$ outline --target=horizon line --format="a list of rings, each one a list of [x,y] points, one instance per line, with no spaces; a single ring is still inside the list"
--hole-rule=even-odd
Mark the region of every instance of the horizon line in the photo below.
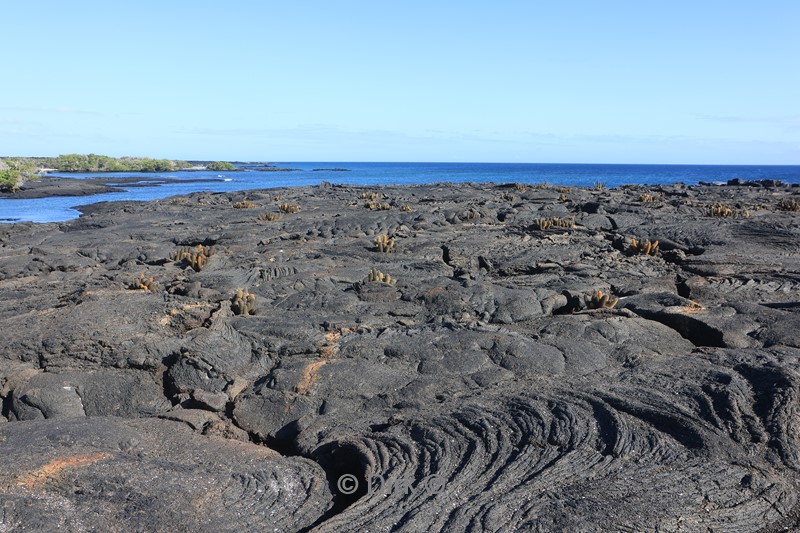
[[[485,165],[492,164],[515,165],[545,165],[622,166],[723,166],[756,167],[766,166],[777,167],[791,167],[800,166],[800,162],[791,164],[781,163],[663,163],[656,162],[642,163],[618,162],[611,163],[587,162],[521,161],[478,161],[394,160],[328,160],[252,159],[184,158],[124,155],[126,156],[109,156],[107,157],[120,158],[130,157],[137,158],[164,159],[175,161],[198,162],[210,162],[219,161],[243,164],[253,163],[272,164],[284,164],[288,163],[307,164],[327,163],[342,164],[350,163],[361,164],[464,164]],[[106,155],[93,152],[71,152],[55,156],[39,155],[33,156],[29,155],[25,156],[0,155],[0,159],[39,158],[54,158],[63,155],[75,154],[86,155]]]

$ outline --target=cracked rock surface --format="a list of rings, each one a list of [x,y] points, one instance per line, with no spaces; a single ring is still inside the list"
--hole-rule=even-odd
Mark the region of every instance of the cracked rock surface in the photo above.
[[[761,186],[629,186],[612,190],[481,184],[445,184],[405,187],[323,186],[217,194],[201,193],[144,203],[95,204],[70,223],[0,225],[0,530],[235,531],[686,531],[777,532],[800,526],[800,213],[779,209],[778,201],[800,195],[799,188],[772,183]],[[394,238],[394,250],[383,254],[374,243],[380,235]],[[735,216],[711,216],[712,205],[728,204]],[[638,253],[632,241],[652,243],[651,253]],[[570,220],[543,230],[536,220]]]

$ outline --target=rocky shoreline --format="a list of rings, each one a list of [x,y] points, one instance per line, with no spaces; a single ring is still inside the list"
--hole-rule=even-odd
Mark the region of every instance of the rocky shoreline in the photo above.
[[[61,196],[73,196],[78,197],[115,192],[121,192],[126,188],[162,185],[170,183],[193,183],[218,182],[224,180],[215,178],[181,179],[164,178],[160,176],[146,177],[111,177],[73,178],[58,176],[44,176],[36,180],[27,181],[17,192],[0,192],[0,209],[3,199],[34,199]]]
[[[0,225],[0,400],[0,530],[295,531],[785,531],[800,525],[800,246],[800,188],[777,183],[580,189],[546,186],[463,184],[367,187],[327,185],[229,193],[198,193],[145,203],[129,202],[87,205],[81,218],[64,223]]]

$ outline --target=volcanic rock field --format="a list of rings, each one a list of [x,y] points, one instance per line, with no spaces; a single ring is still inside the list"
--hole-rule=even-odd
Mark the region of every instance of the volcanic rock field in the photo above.
[[[83,208],[83,217],[64,223],[0,225],[0,531],[431,532],[779,532],[800,528],[800,188],[777,182],[721,185],[595,188],[482,184],[363,187],[337,185],[181,196],[156,201],[97,204]]]

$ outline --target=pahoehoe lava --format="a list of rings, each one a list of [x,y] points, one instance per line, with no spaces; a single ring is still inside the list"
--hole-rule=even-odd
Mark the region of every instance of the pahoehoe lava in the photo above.
[[[778,532],[800,527],[800,213],[785,209],[800,187],[766,182],[723,186],[629,186],[613,189],[481,184],[363,187],[336,185],[213,194],[199,193],[145,203],[129,202],[86,206],[82,218],[59,224],[19,224],[0,227],[0,399],[0,531],[30,530],[209,531],[659,531]]]

